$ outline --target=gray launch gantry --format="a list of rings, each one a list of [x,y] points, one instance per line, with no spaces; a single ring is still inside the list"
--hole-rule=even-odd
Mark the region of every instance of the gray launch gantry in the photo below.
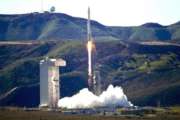
[[[66,61],[65,61],[62,59],[53,59],[47,58],[45,59],[40,61],[40,105],[38,106],[42,107],[57,108],[58,106],[58,101],[60,97],[60,82],[59,67],[62,66],[66,66]]]

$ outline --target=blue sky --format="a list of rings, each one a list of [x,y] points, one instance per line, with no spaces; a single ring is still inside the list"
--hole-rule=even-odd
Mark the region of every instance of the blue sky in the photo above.
[[[166,25],[174,23],[180,20],[180,0],[5,0],[0,0],[0,14],[17,14],[33,12],[40,12],[42,8],[42,1],[43,1],[43,9],[45,10],[49,10],[51,6],[55,6],[56,8],[56,12],[59,12],[68,14],[73,16],[86,18],[87,16],[87,7],[90,6],[91,8],[91,15],[92,19],[96,20],[103,24],[107,25],[116,26],[132,26],[140,25],[147,22],[157,22],[161,24]]]

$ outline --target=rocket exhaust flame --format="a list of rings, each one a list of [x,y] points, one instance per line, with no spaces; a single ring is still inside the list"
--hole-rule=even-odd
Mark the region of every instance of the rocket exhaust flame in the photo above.
[[[92,79],[93,76],[92,71],[92,56],[93,42],[92,41],[88,41],[87,44],[88,58],[88,83],[89,87],[91,87],[93,82]]]

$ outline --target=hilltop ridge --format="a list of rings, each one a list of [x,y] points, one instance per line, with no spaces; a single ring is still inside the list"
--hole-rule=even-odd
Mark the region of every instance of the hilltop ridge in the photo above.
[[[8,15],[0,15],[0,39],[1,41],[14,40],[85,40],[86,38],[86,19],[75,17],[70,16],[62,13],[28,13],[30,14]],[[92,26],[92,32],[95,40],[99,41],[100,40],[139,40],[143,41],[148,40],[170,40],[179,39],[180,37],[179,33],[180,29],[180,27],[179,22],[172,24],[168,26],[163,26],[157,23],[146,23],[140,26],[125,27],[113,26],[106,26],[96,21],[92,20],[91,22]]]

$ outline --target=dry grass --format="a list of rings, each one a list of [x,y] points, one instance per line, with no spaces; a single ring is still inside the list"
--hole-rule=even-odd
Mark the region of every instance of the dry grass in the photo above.
[[[178,120],[180,119],[180,115],[164,114],[156,115],[147,115],[142,117],[134,116],[98,116],[92,115],[94,116],[86,115],[63,115],[63,114],[59,112],[55,112],[39,111],[32,111],[14,110],[0,110],[0,120],[140,120],[138,119],[143,120]]]

